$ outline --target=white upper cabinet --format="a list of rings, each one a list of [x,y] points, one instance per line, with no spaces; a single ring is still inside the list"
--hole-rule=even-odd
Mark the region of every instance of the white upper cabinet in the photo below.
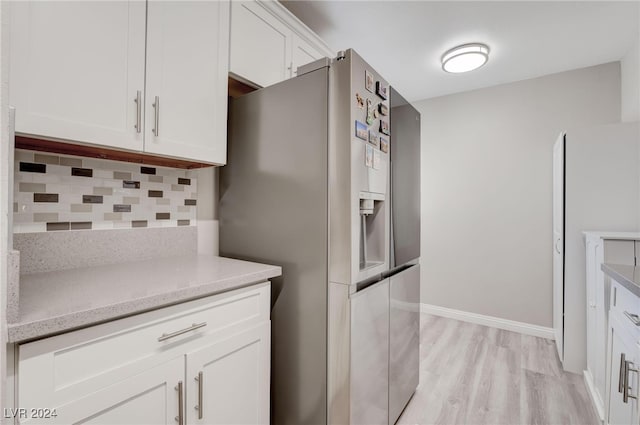
[[[150,0],[148,4],[147,45],[147,69],[145,113],[145,135],[144,148],[145,152],[175,157],[185,157],[218,164],[226,164],[226,120],[228,64],[229,2],[218,1],[170,2],[156,0]]]
[[[10,2],[10,81],[9,92],[10,104],[16,107],[16,131],[32,135],[46,136],[131,150],[142,150],[143,136],[135,130],[138,110],[135,100],[139,91],[143,96],[145,71],[145,23],[146,3],[141,1],[93,2]]]
[[[226,164],[226,125],[229,28],[229,1],[188,1],[133,0],[105,2],[82,1],[70,2],[11,2],[9,102],[16,107],[16,131],[20,133],[136,151],[215,164]]]
[[[301,66],[312,62],[325,56],[318,48],[307,42],[295,33],[293,36],[293,52],[291,72],[292,77],[297,75],[297,68]]]
[[[231,14],[230,58],[229,71],[236,76],[262,87],[274,84],[296,75],[297,67],[306,64],[322,57],[333,57],[334,53],[326,45],[323,41],[277,1],[232,1]]]
[[[233,1],[231,14],[230,59],[229,71],[263,87],[279,82],[289,77],[291,62],[291,46],[292,40],[290,28],[273,15],[260,4],[252,1],[246,2]]]

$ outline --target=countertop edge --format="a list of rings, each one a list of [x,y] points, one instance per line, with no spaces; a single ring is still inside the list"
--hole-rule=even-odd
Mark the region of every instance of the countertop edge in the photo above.
[[[280,266],[272,266],[264,270],[231,277],[193,288],[187,288],[130,300],[93,309],[74,312],[67,314],[33,321],[12,323],[7,324],[7,343],[19,343],[46,337],[138,314],[205,297],[219,294],[261,283],[269,279],[280,276],[282,271]]]
[[[614,265],[610,265],[606,263],[602,263],[601,268],[602,271],[609,276],[619,283],[635,295],[640,297],[640,286],[633,279],[633,277],[626,276],[622,273],[614,269]]]

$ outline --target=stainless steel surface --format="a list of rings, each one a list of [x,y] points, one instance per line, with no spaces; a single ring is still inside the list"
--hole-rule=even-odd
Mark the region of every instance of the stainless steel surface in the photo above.
[[[390,91],[390,119],[391,133],[390,137],[391,173],[391,214],[392,218],[391,235],[391,254],[390,268],[405,264],[420,257],[420,238],[421,230],[420,223],[421,199],[420,195],[421,167],[420,161],[421,131],[420,113],[391,86]]]
[[[351,306],[351,388],[350,392],[351,406],[349,425],[365,425],[388,424],[389,416],[389,383],[388,379],[389,371],[389,279],[385,279],[350,296]]]
[[[207,325],[206,321],[198,324],[195,323],[191,326],[168,334],[164,333],[159,337],[158,336],[158,341],[161,342],[169,339],[183,334],[203,327]]]
[[[624,365],[624,374],[623,393],[623,402],[627,404],[629,398],[637,399],[637,396],[629,394],[630,387],[629,386],[629,372],[634,372],[638,373],[638,369],[630,367],[633,363],[625,360]]]
[[[624,380],[625,366],[626,362],[624,353],[621,353],[620,363],[619,370],[619,379],[618,392],[621,393],[623,392],[624,384],[625,378]]]
[[[632,314],[626,311],[624,311],[624,315],[636,326],[640,326],[640,317],[636,314]]]
[[[134,101],[136,104],[136,123],[135,128],[137,132],[137,133],[141,133],[141,129],[142,107],[141,96],[142,92],[138,89],[135,100]]]
[[[418,386],[419,379],[420,309],[420,265],[413,265],[389,278],[390,292],[389,335],[389,424],[394,424],[397,420]]]
[[[175,388],[178,392],[178,416],[174,418],[178,424],[179,425],[184,425],[184,393],[183,382],[179,381],[177,386]]]
[[[198,412],[198,419],[202,419],[203,417],[203,373],[201,370],[196,378],[195,378],[198,383],[198,404],[196,408]]]
[[[282,266],[283,276],[272,281],[272,424],[327,424],[327,326],[328,178],[328,125],[328,69],[324,68],[248,94],[231,101],[229,121],[228,165],[220,169],[220,255]]]
[[[152,130],[153,134],[157,137],[159,136],[159,107],[160,109],[159,100],[159,96],[155,96],[155,100],[153,104],[152,105],[154,109],[154,127]]]

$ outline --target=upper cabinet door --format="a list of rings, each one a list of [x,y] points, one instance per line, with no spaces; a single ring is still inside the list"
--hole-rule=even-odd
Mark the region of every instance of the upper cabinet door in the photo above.
[[[10,2],[10,88],[9,92],[10,104],[16,107],[16,132],[110,146],[130,150],[142,150],[143,133],[136,130],[138,114],[143,114],[136,101],[139,92],[142,99],[144,89],[145,55],[145,1],[85,2],[29,2]]]
[[[167,156],[193,159],[203,162],[218,164],[226,164],[226,124],[229,28],[229,1],[167,1],[153,0],[148,2],[147,40],[147,65],[145,131],[144,151]]]
[[[312,62],[325,56],[321,51],[306,41],[296,34],[293,34],[293,54],[291,74],[292,78],[297,75],[297,68],[304,65]]]
[[[230,57],[230,72],[235,74],[263,87],[282,81],[290,77],[292,30],[259,4],[253,1],[241,2],[232,1],[231,22]]]

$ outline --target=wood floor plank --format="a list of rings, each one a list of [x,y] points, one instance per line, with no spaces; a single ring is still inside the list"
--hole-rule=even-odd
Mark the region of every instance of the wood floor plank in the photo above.
[[[489,425],[547,424],[578,425],[598,425],[598,420],[580,376],[564,372],[557,357],[553,341],[440,317],[421,314],[420,365],[420,383],[412,399],[396,424]]]

